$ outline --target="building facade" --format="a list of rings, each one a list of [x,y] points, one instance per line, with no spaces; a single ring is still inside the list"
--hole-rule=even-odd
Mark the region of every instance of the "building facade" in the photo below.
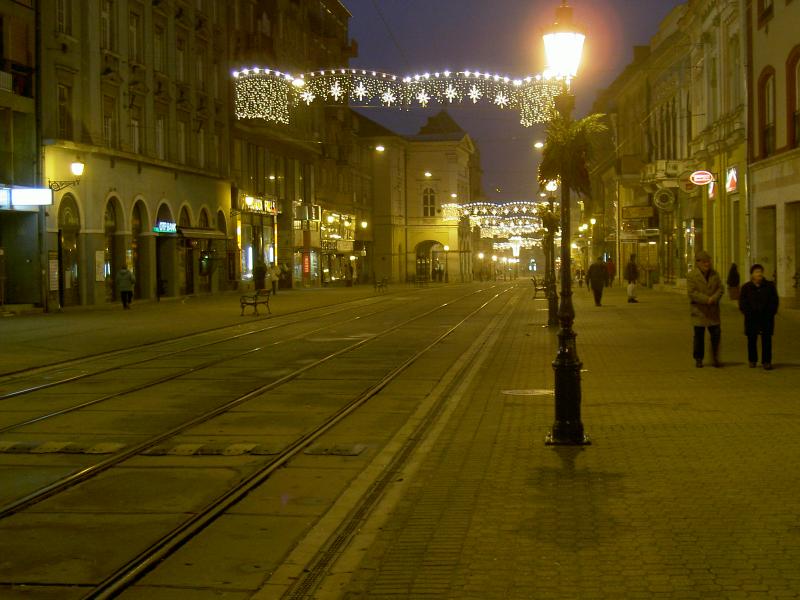
[[[752,201],[749,223],[753,240],[752,260],[764,265],[767,276],[775,279],[781,296],[796,304],[800,277],[800,153],[800,47],[796,26],[800,19],[800,2],[780,0],[748,0],[744,3],[746,18],[747,43],[748,123],[749,185]]]

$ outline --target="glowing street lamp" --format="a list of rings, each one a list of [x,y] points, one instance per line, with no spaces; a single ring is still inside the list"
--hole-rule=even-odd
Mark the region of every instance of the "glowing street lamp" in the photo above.
[[[582,364],[578,357],[573,326],[575,314],[572,297],[570,233],[570,183],[566,178],[567,173],[561,173],[561,289],[558,316],[560,327],[558,335],[559,349],[553,364],[555,379],[555,413],[554,424],[546,439],[546,444],[561,445],[582,445],[590,443],[582,424],[580,411],[581,399],[580,373]],[[556,11],[556,21],[543,35],[548,66],[547,74],[562,80],[562,92],[555,100],[556,108],[563,119],[569,124],[576,100],[569,90],[569,82],[578,72],[586,34],[573,23],[573,8],[567,5],[567,0],[562,0]]]
[[[81,176],[83,175],[85,168],[85,163],[80,160],[75,160],[70,165],[71,174],[74,176],[73,180],[48,180],[48,187],[55,192],[59,191],[66,188],[79,185]]]

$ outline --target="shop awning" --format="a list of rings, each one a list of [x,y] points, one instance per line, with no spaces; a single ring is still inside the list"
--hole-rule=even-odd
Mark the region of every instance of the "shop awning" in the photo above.
[[[222,232],[214,229],[178,227],[179,234],[186,238],[197,239],[227,239],[227,236]]]

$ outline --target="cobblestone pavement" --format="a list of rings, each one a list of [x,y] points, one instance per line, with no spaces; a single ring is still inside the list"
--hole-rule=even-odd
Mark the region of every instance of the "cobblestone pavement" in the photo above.
[[[797,312],[785,311],[777,320],[774,372],[748,368],[741,320],[730,300],[723,308],[723,368],[695,368],[691,355],[691,329],[685,296],[643,291],[640,304],[628,304],[619,288],[607,293],[602,307],[593,307],[584,289],[576,289],[578,351],[583,363],[583,422],[594,444],[585,448],[547,447],[542,443],[553,416],[553,398],[542,391],[552,387],[555,332],[540,327],[546,317],[544,301],[522,302],[482,377],[468,390],[429,453],[415,457],[420,467],[414,476],[395,484],[404,488],[396,505],[378,505],[371,519],[386,519],[375,537],[356,537],[349,546],[367,549],[359,566],[337,564],[331,580],[350,570],[349,580],[328,595],[350,599],[417,598],[643,599],[658,598],[748,599],[800,597],[800,351]]]

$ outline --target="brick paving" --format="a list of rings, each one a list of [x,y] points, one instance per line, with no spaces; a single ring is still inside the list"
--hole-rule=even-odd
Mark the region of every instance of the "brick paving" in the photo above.
[[[607,293],[603,307],[594,308],[584,289],[576,290],[578,350],[583,363],[583,422],[594,443],[589,448],[545,447],[542,439],[552,421],[553,399],[538,392],[553,385],[550,363],[555,354],[555,333],[541,327],[546,317],[541,300],[521,302],[486,370],[462,401],[412,480],[396,506],[377,508],[392,512],[340,596],[348,599],[421,598],[485,599],[694,598],[747,599],[800,597],[800,349],[797,345],[800,324],[795,311],[785,310],[777,320],[774,372],[748,368],[741,319],[729,300],[723,308],[723,368],[694,368],[687,300],[681,295],[642,291],[639,304],[628,305],[620,288]]]

